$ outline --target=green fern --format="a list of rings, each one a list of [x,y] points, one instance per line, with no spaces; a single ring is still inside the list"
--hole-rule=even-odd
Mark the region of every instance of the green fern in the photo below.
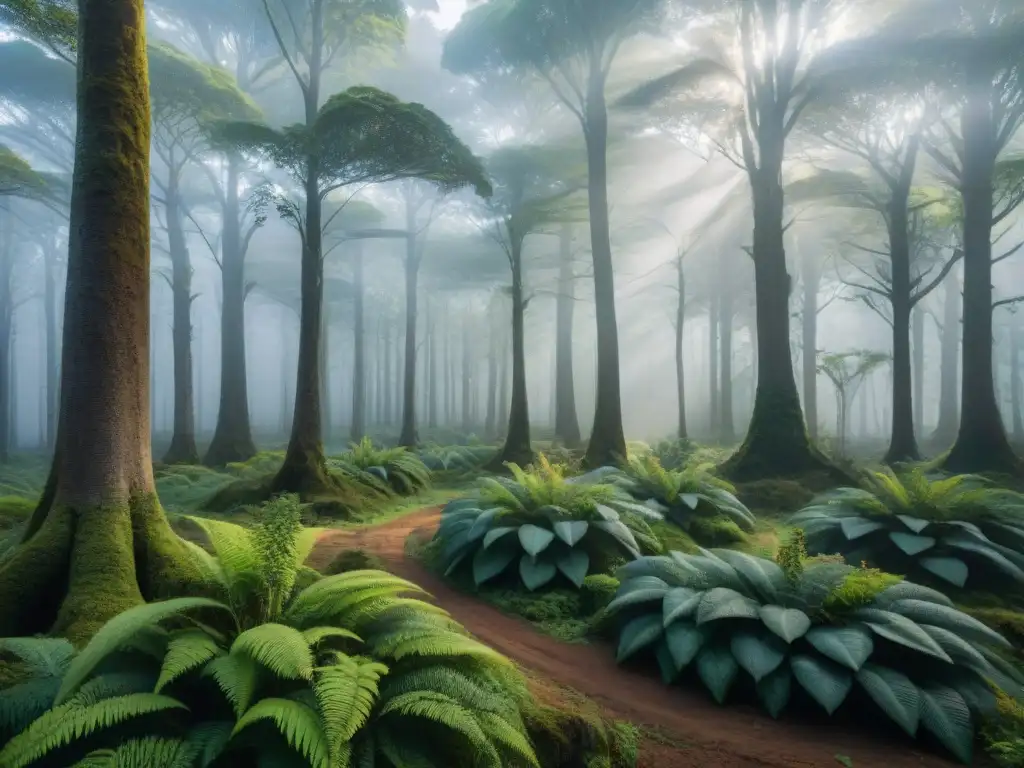
[[[231,647],[231,654],[244,653],[281,678],[311,680],[315,660],[308,643],[301,632],[287,625],[271,623],[257,626],[242,633],[237,637]]]
[[[369,718],[377,696],[379,679],[389,671],[385,665],[336,653],[330,666],[318,668],[314,688],[320,712],[325,724],[330,756],[333,763],[340,764],[343,750],[359,729],[363,727]]]
[[[132,739],[114,749],[96,750],[72,768],[193,768],[199,749],[193,744],[179,740],[155,737]]]
[[[477,750],[476,755],[480,765],[491,765],[500,768],[502,759],[472,712],[450,697],[433,691],[415,691],[398,696],[384,704],[380,711],[380,718],[395,713],[408,717],[421,718],[445,727],[465,737],[473,749]]]
[[[158,693],[165,687],[183,675],[200,667],[224,651],[210,634],[200,629],[190,629],[179,632],[172,636],[167,646],[167,650],[154,691]]]
[[[320,717],[317,712],[305,705],[291,700],[278,698],[267,698],[261,700],[243,714],[236,724],[232,735],[237,734],[256,721],[268,719],[273,721],[290,746],[299,752],[313,768],[327,768],[330,764],[327,738]]]
[[[150,693],[134,693],[128,695],[105,699],[85,707],[72,702],[57,706],[36,720],[27,728],[9,741],[0,754],[0,764],[7,768],[24,768],[49,753],[95,732],[143,715],[176,709],[184,710],[185,706],[179,701],[162,695]]]
[[[202,675],[212,677],[221,691],[229,701],[235,713],[239,717],[249,706],[255,691],[259,673],[259,666],[250,656],[239,654],[228,654],[214,659],[203,668]]]

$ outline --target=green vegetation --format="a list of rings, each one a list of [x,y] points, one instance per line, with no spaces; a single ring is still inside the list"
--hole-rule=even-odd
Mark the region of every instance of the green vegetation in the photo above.
[[[970,762],[977,718],[994,712],[995,699],[987,681],[995,681],[1004,690],[1020,693],[1022,677],[993,649],[1010,646],[1008,640],[959,610],[942,593],[878,571],[856,568],[842,563],[805,560],[799,535],[773,561],[729,550],[702,550],[697,556],[678,553],[638,559],[618,570],[622,583],[609,609],[619,620],[618,659],[623,662],[641,651],[653,652],[666,682],[673,682],[686,670],[693,670],[719,703],[723,703],[744,672],[752,681],[761,704],[775,718],[800,690],[832,715],[847,699],[855,683],[880,710],[911,736],[926,730],[962,761]]]
[[[899,476],[888,470],[865,475],[865,488],[840,488],[821,495],[789,521],[804,528],[811,554],[841,553],[851,565],[865,562],[925,583],[997,591],[1007,579],[1024,587],[1024,495],[994,487],[981,477],[965,475],[940,478],[930,478],[919,468]]]
[[[578,588],[589,573],[605,570],[616,556],[639,557],[642,549],[637,537],[650,540],[649,529],[641,524],[644,515],[657,518],[657,514],[637,504],[612,486],[570,482],[542,456],[538,468],[529,472],[511,463],[512,478],[482,478],[474,496],[449,503],[443,510],[441,524],[434,538],[440,551],[440,566],[448,576],[463,564],[471,565],[474,581],[478,586],[499,577],[515,564],[522,584],[531,592],[550,583],[559,575]]]
[[[113,618],[73,659],[67,646],[44,640],[5,641],[3,650],[21,660],[21,672],[33,672],[5,690],[5,718],[0,727],[17,732],[0,753],[0,764],[10,768],[37,765],[44,756],[63,764],[86,757],[116,757],[116,764],[188,765],[203,753],[207,764],[239,765],[269,754],[285,764],[335,765],[347,760],[452,765],[469,749],[487,766],[537,765],[520,713],[528,697],[524,680],[505,659],[467,636],[440,608],[400,594],[421,592],[415,585],[379,571],[355,571],[323,578],[301,566],[317,533],[301,527],[297,497],[283,497],[265,507],[260,520],[250,531],[224,522],[196,519],[215,554],[202,560],[220,586],[223,599],[183,598],[137,606]]]
[[[430,486],[430,471],[420,458],[403,447],[387,448],[376,448],[370,438],[365,437],[357,444],[352,445],[350,450],[328,464],[334,468],[339,468],[363,479],[365,475],[370,475],[396,494],[409,495],[423,491]],[[365,480],[372,487],[375,483]]]

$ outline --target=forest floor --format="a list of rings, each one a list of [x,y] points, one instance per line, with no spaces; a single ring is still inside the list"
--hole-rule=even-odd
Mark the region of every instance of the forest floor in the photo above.
[[[632,723],[643,729],[639,768],[833,768],[840,765],[855,768],[949,768],[953,763],[916,749],[898,736],[887,737],[856,727],[822,721],[813,723],[771,719],[753,707],[736,706],[720,707],[699,692],[664,686],[658,678],[617,666],[612,649],[605,644],[566,644],[537,631],[533,626],[453,587],[406,553],[406,543],[410,536],[425,539],[432,535],[440,520],[440,508],[432,507],[360,529],[325,532],[308,560],[311,567],[326,567],[340,551],[358,549],[382,558],[391,572],[428,590],[434,601],[484,643],[512,659],[529,674],[582,694],[598,705],[607,717]]]

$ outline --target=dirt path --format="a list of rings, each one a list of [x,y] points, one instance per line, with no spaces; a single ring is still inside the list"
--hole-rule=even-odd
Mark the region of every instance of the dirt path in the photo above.
[[[315,567],[324,567],[340,551],[359,547],[386,560],[390,571],[423,587],[459,622],[476,637],[539,676],[578,691],[597,703],[609,716],[652,728],[666,735],[669,745],[651,741],[643,745],[641,759],[644,768],[838,768],[837,754],[849,757],[854,768],[951,768],[952,763],[930,754],[915,751],[904,742],[889,741],[865,731],[771,719],[752,707],[719,707],[699,692],[667,687],[658,679],[617,667],[611,649],[602,645],[568,645],[541,634],[524,621],[506,614],[453,588],[403,553],[406,540],[411,534],[431,535],[439,521],[439,509],[425,509],[376,527],[328,533],[318,543],[309,561]]]

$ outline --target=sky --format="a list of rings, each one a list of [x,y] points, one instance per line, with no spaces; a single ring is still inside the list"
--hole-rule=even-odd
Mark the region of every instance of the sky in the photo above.
[[[465,10],[466,6],[466,0],[438,0],[439,12],[432,15],[435,23],[441,30],[447,30],[454,27]]]

